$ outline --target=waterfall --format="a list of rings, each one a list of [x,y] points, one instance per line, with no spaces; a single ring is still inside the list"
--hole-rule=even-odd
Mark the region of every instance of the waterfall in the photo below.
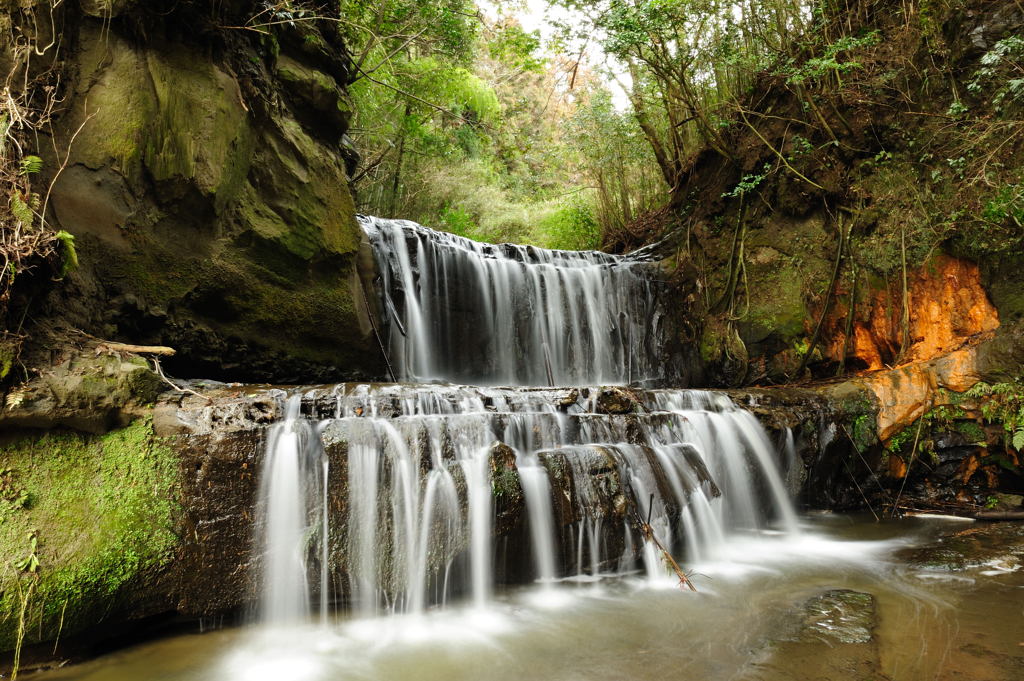
[[[303,398],[331,416],[319,419],[291,416],[275,428],[268,468],[282,486],[297,481],[303,457],[296,432],[319,433],[323,446],[311,447],[305,475],[321,472],[323,452],[346,451],[347,509],[331,521],[346,537],[340,568],[347,578],[345,593],[362,616],[420,612],[459,597],[482,607],[493,597],[496,575],[514,575],[549,586],[561,578],[589,579],[639,570],[655,581],[667,578],[662,554],[646,543],[632,519],[637,515],[648,521],[659,541],[677,556],[693,560],[718,560],[734,538],[770,530],[795,530],[795,514],[785,495],[772,447],[757,422],[723,395],[698,391],[665,390],[633,391],[638,401],[631,413],[603,414],[598,389],[531,389],[430,385],[336,385],[329,393],[313,390]],[[298,550],[317,514],[302,515],[302,500],[285,496],[289,532],[275,551],[286,553],[293,583],[274,597],[304,604]],[[517,550],[500,555],[495,552],[495,539],[522,541]],[[280,461],[299,462],[294,473],[283,473]],[[308,485],[325,499],[327,487]],[[272,591],[278,577],[268,576],[266,584]],[[304,605],[289,612],[292,617],[302,616]]]
[[[310,611],[309,584],[307,576],[307,539],[319,513],[322,520],[321,539],[326,557],[326,538],[328,534],[328,516],[326,510],[326,484],[327,462],[310,422],[299,417],[300,402],[296,396],[287,401],[285,419],[271,428],[266,449],[266,458],[260,483],[257,516],[260,520],[256,538],[257,550],[263,561],[262,597],[259,614],[260,620],[267,624],[276,625],[295,623],[308,618]],[[320,587],[322,608],[326,610],[327,572],[323,569]],[[324,489],[322,500],[318,498],[318,489]]]
[[[668,353],[670,331],[658,303],[659,289],[654,265],[641,259],[588,251],[557,251],[510,244],[486,244],[430,229],[407,221],[360,217],[374,250],[381,277],[379,288],[388,354],[405,381],[440,380],[480,385],[656,384],[677,377],[677,359]]]
[[[765,532],[797,534],[797,520],[774,447],[756,419],[720,393],[674,389],[592,387],[611,384],[656,385],[676,376],[657,296],[656,270],[650,262],[592,252],[559,252],[521,246],[481,244],[402,221],[360,218],[377,254],[385,346],[404,378],[434,383],[346,384],[294,392],[285,404],[285,418],[270,429],[260,488],[258,540],[263,569],[262,620],[272,623],[294,622],[311,616],[309,581],[319,565],[319,611],[325,624],[331,601],[346,602],[361,617],[400,613],[418,615],[457,599],[485,608],[502,582],[537,582],[548,595],[560,580],[590,581],[610,576],[641,575],[655,583],[671,578],[661,548],[680,559],[695,562],[728,560],[733,543]],[[446,381],[472,381],[476,387]]]

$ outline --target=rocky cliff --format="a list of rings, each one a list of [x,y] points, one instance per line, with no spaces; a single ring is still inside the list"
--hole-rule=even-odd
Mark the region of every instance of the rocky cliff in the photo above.
[[[335,15],[310,13],[284,21],[272,6],[254,2],[83,2],[60,3],[8,2],[11,20],[8,53],[26,36],[50,50],[25,70],[55,92],[52,117],[35,138],[44,161],[43,182],[52,182],[44,206],[51,227],[73,234],[79,264],[59,286],[36,282],[27,329],[54,321],[108,339],[172,346],[179,351],[168,367],[174,374],[238,380],[289,381],[367,377],[381,374],[381,359],[372,335],[364,289],[371,276],[363,235],[355,221],[348,177],[357,159],[347,140],[349,64]]]

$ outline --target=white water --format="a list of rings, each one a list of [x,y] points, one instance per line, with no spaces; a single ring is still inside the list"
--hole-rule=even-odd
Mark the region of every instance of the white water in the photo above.
[[[279,622],[300,618],[308,611],[303,543],[315,521],[324,537],[335,527],[347,538],[340,560],[344,594],[363,617],[392,613],[423,613],[430,607],[464,597],[481,609],[493,600],[496,574],[513,581],[537,581],[549,587],[558,578],[590,579],[641,570],[651,582],[673,581],[660,552],[643,542],[634,518],[648,519],[658,540],[678,558],[700,561],[726,560],[734,543],[758,535],[799,534],[796,517],[784,489],[774,450],[755,419],[721,394],[693,391],[640,391],[639,413],[623,415],[598,414],[597,389],[569,390],[400,385],[338,385],[329,393],[313,391],[306,398],[311,402],[333,402],[333,417],[315,424],[296,415],[297,397],[289,403],[293,415],[275,427],[268,452],[268,517],[265,619]],[[312,447],[300,434],[346,445],[346,514],[327,520],[328,469],[319,440]],[[328,548],[321,541],[320,548],[320,610],[328,609]],[[514,505],[506,521],[515,527],[499,526],[502,504]],[[496,554],[496,542],[520,542],[504,554]],[[515,462],[502,460],[499,442],[511,448]],[[303,495],[305,489],[316,490],[317,509]],[[316,481],[303,485],[303,474]]]
[[[326,486],[318,472],[321,468],[326,475],[327,463],[309,422],[299,417],[299,398],[292,398],[287,402],[285,420],[274,425],[269,432],[266,460],[261,478],[258,504],[257,547],[263,562],[261,598],[259,616],[261,621],[274,625],[295,624],[309,618],[310,604],[307,559],[309,552],[307,539],[320,507],[322,522],[322,537],[327,537]],[[326,611],[327,573],[325,568],[321,574],[321,608]],[[316,498],[321,485],[324,491],[323,502]]]

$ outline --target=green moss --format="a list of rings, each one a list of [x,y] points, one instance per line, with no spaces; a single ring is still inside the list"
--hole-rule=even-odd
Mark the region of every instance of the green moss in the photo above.
[[[831,390],[831,400],[840,422],[845,424],[850,437],[859,451],[864,451],[878,442],[877,421],[878,407],[874,400],[873,394],[867,389],[854,382],[846,382],[834,386]]]
[[[26,493],[27,504],[5,515],[0,523],[0,651],[14,647],[20,608],[19,587],[26,589],[30,579],[37,582],[27,613],[27,643],[53,639],[61,629],[65,636],[101,622],[107,613],[120,606],[131,586],[168,561],[177,540],[173,530],[177,511],[178,467],[174,453],[163,440],[154,436],[149,418],[99,437],[66,432],[27,436],[3,445],[0,454],[9,472],[8,487]],[[14,568],[30,549],[28,537],[35,530],[39,568],[33,575]]]
[[[810,316],[804,301],[802,278],[788,268],[776,267],[758,277],[754,290],[760,292],[751,297],[749,315],[740,323],[745,338],[755,341],[761,341],[774,333],[790,346],[805,334],[805,321]]]
[[[983,429],[974,421],[959,421],[954,424],[954,428],[970,442],[975,443],[984,443],[986,440],[986,435]]]
[[[498,497],[513,497],[518,496],[521,492],[518,471],[514,469],[503,468],[493,473],[491,483],[493,496]]]
[[[18,345],[13,341],[0,339],[0,381],[6,378],[13,367],[18,355]]]
[[[220,210],[235,198],[246,177],[252,153],[253,138],[236,84],[229,77],[213,68],[199,55],[182,49],[157,56],[150,52],[148,67],[158,103],[158,113],[146,138],[144,161],[156,181],[184,179],[193,181],[201,192],[215,195],[215,207]]]
[[[86,31],[80,61],[82,82],[96,81],[83,104],[85,108],[76,114],[76,123],[84,123],[73,149],[75,160],[95,169],[110,163],[122,170],[126,176],[136,177],[140,176],[141,146],[146,128],[156,109],[156,101],[146,75],[145,65],[136,52],[109,32],[104,36]]]

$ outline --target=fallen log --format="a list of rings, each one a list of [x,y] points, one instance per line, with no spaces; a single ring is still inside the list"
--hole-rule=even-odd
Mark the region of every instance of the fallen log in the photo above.
[[[106,351],[112,353],[124,353],[145,354],[163,356],[172,356],[176,354],[176,350],[170,347],[164,346],[151,346],[128,344],[107,341],[99,344],[96,348],[96,354]]]
[[[953,510],[931,511],[908,511],[904,515],[915,517],[940,516],[954,516],[960,518],[986,522],[1015,521],[1024,521],[1024,510],[1018,511],[975,511]]]

